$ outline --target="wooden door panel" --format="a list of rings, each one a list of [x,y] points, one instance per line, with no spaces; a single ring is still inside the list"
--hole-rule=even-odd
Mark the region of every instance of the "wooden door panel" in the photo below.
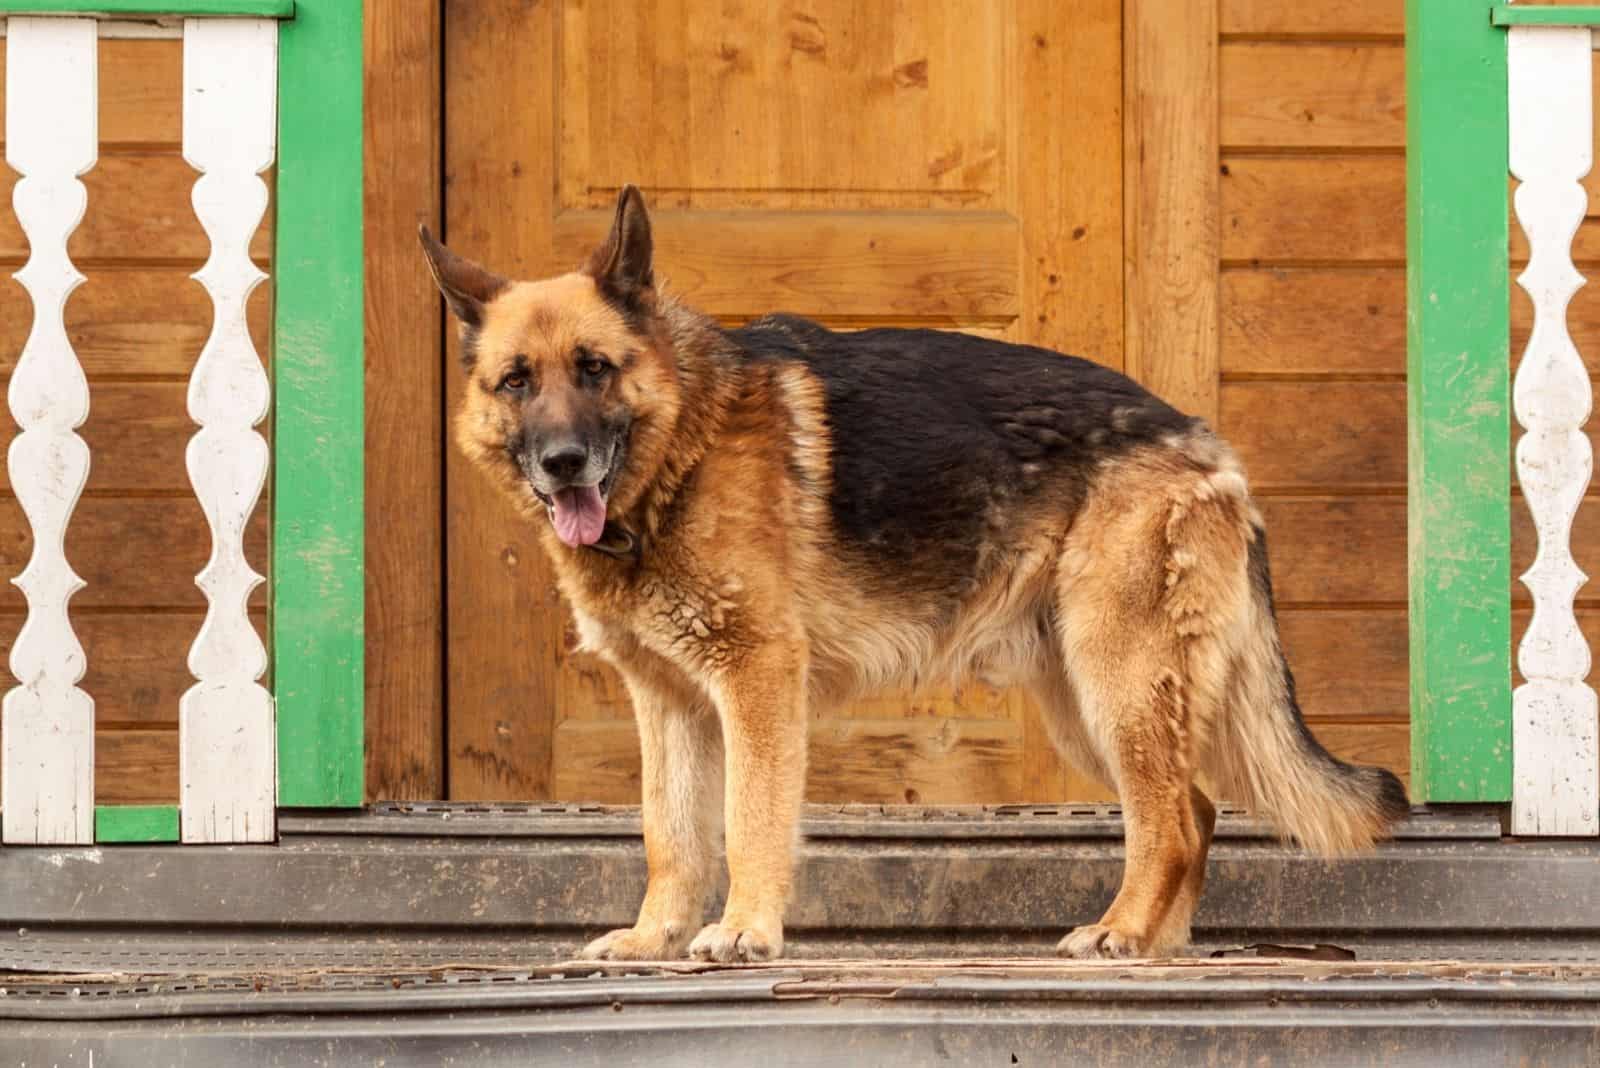
[[[897,0],[893,3],[579,0],[533,6],[517,0],[446,4],[446,238],[457,251],[526,277],[571,270],[604,235],[617,189],[629,181],[643,186],[654,217],[659,277],[698,307],[730,324],[783,309],[841,328],[897,324],[966,330],[1062,349],[1122,367],[1121,3],[1111,0],[1065,5],[1047,0]],[[454,454],[447,464],[450,796],[465,799],[637,800],[637,759],[627,700],[605,667],[578,656],[533,537]],[[967,688],[883,697],[816,719],[809,791],[815,799],[997,802],[1089,795],[1089,785],[1063,771],[1021,695]]]
[[[560,207],[607,207],[623,183],[632,182],[652,190],[658,206],[782,210],[984,207],[1005,204],[1008,5],[990,0],[898,0],[894,4],[828,0],[775,4],[588,0],[563,5],[562,27]]]
[[[665,284],[696,306],[729,322],[743,322],[775,310],[793,310],[832,323],[848,320],[855,326],[872,322],[1013,328],[1019,312],[1017,257],[1021,227],[1016,218],[1004,213],[840,212],[706,211],[653,208],[651,215],[657,253],[657,273]],[[609,209],[562,212],[554,222],[556,270],[569,269],[604,239],[614,213]]]

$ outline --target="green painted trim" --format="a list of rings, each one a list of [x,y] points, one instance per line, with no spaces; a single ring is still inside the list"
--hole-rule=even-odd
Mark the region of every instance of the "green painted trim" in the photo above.
[[[179,842],[179,808],[175,805],[127,805],[123,806],[95,806],[95,839],[97,843],[130,843]]]
[[[1493,26],[1504,27],[1516,25],[1557,26],[1571,27],[1600,25],[1600,6],[1589,6],[1551,7],[1495,6],[1490,14]]]
[[[1406,32],[1407,118],[1408,498],[1412,795],[1422,802],[1497,802],[1509,800],[1511,787],[1510,468],[1508,149],[1506,36],[1461,0],[1408,0]]]
[[[295,18],[296,0],[0,0],[0,15],[82,15],[172,17],[248,17],[290,19]]]
[[[275,410],[271,620],[278,733],[279,804],[288,807],[355,807],[363,801],[364,672],[363,469],[364,340],[362,199],[363,91],[362,4],[354,0],[299,0],[296,18],[280,27],[274,347]]]

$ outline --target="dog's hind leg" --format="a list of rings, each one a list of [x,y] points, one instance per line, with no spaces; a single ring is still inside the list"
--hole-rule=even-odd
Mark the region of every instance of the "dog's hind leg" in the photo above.
[[[702,922],[720,848],[723,765],[720,724],[709,699],[662,671],[622,670],[633,704],[641,742],[643,827],[648,867],[647,891],[634,927],[611,931],[583,948],[581,955],[587,959],[660,960],[680,957]]]
[[[1075,957],[1136,957],[1161,955],[1178,947],[1163,939],[1187,928],[1187,916],[1172,924],[1167,918],[1179,904],[1192,872],[1204,863],[1205,840],[1191,801],[1192,776],[1178,680],[1159,670],[1130,672],[1120,680],[1105,676],[1124,673],[1123,667],[1108,664],[1104,670],[1088,668],[1079,688],[1090,733],[1103,739],[1102,758],[1111,769],[1121,801],[1125,830],[1125,869],[1121,889],[1099,922],[1075,928],[1058,946],[1061,953]]]
[[[1200,839],[1197,853],[1191,858],[1187,872],[1155,937],[1154,944],[1172,951],[1188,945],[1191,939],[1191,922],[1200,900],[1206,874],[1207,860],[1215,826],[1216,808],[1198,786],[1191,785],[1190,797],[1194,820]]]
[[[1183,946],[1201,889],[1214,816],[1212,807],[1193,781],[1225,694],[1229,674],[1227,642],[1247,601],[1245,507],[1226,477],[1152,465],[1151,470],[1122,471],[1116,499],[1087,505],[1067,542],[1058,574],[1057,628],[1068,677],[1079,700],[1085,731],[1115,782],[1123,808],[1126,840],[1124,880],[1116,897],[1099,922],[1076,928],[1061,942],[1060,951],[1074,957],[1162,956]]]
[[[1057,752],[1067,765],[1109,787],[1114,786],[1115,780],[1086,729],[1078,703],[1059,657],[1053,655],[1046,658],[1044,674],[1027,683],[1027,691],[1033,699],[1047,734]],[[1038,800],[1062,800],[1042,798]]]

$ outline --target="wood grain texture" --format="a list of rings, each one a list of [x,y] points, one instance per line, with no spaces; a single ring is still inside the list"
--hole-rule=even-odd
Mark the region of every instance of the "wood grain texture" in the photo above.
[[[93,206],[68,244],[72,259],[87,266],[100,260],[133,261],[178,261],[198,267],[209,252],[206,237],[192,211],[189,198],[196,174],[176,153],[161,151],[141,152],[101,159],[83,179]],[[12,213],[0,213],[0,260],[25,258],[27,245]],[[270,213],[255,233],[250,248],[252,257],[262,263],[270,258]],[[0,174],[0,196],[9,198],[17,176],[9,171]]]
[[[1340,3],[1304,3],[1297,0],[1220,0],[1220,29],[1224,35],[1291,35],[1313,37],[1357,37],[1373,35],[1400,36],[1404,31],[1404,4],[1395,0],[1346,0]]]
[[[180,40],[160,39],[121,40],[111,39],[99,41],[99,78],[106,91],[101,97],[99,111],[99,131],[102,154],[130,146],[177,148],[181,139],[182,46]],[[0,73],[5,69],[4,49],[0,49]],[[4,79],[0,77],[0,102],[5,98]],[[6,134],[0,129],[0,144]]]
[[[94,267],[94,281],[75,292],[66,309],[66,327],[91,383],[94,399],[85,432],[92,434],[96,423],[102,421],[102,379],[161,376],[173,382],[185,379],[211,328],[210,300],[185,268]],[[0,284],[0,376],[9,375],[28,331],[27,300],[19,286]],[[270,281],[253,292],[246,310],[252,341],[264,360],[270,355]],[[91,487],[95,485],[96,471],[91,469]],[[102,454],[96,468],[106,461]]]
[[[778,308],[825,316],[867,316],[878,322],[924,322],[930,325],[1008,324],[1019,315],[1018,245],[1026,228],[1012,215],[996,212],[812,212],[802,213],[651,210],[657,270],[662,283],[704,311],[735,321],[759,317]],[[534,277],[566,272],[604,239],[613,215],[609,210],[565,211],[554,219],[551,246],[529,250]]]
[[[198,503],[188,494],[172,497],[87,497],[79,503],[66,539],[66,553],[88,585],[72,600],[74,613],[112,608],[204,608],[204,601],[192,579],[209,557],[209,534]],[[0,496],[0,573],[17,573],[26,562],[30,548],[28,532],[15,498]],[[246,530],[245,556],[258,570],[266,565],[266,509],[258,509]],[[0,611],[18,612],[23,604],[20,592],[8,584],[0,587]],[[251,603],[265,605],[265,594],[257,589]]]
[[[1398,265],[1404,260],[1404,159],[1386,156],[1333,156],[1328,158],[1229,156],[1222,165],[1222,257],[1229,264],[1321,265],[1367,261]],[[1600,220],[1590,215],[1579,228],[1573,243],[1574,259],[1586,264],[1600,259]],[[1527,237],[1513,227],[1510,236],[1511,260],[1525,263],[1528,257]]]
[[[837,720],[812,725],[809,742],[806,800],[820,803],[943,804],[992,804],[1061,800],[1034,796],[1017,772],[1021,732],[1015,724],[984,720],[898,718],[873,720]],[[631,721],[564,722],[556,730],[556,789],[564,800],[632,805],[639,803],[639,759],[635,727]],[[1333,753],[1345,759],[1385,766],[1405,778],[1409,764],[1409,736],[1405,723],[1324,723],[1313,725],[1313,732]],[[1077,800],[1115,800],[1112,792],[1073,773],[1065,777]]]
[[[366,0],[364,29],[366,60],[365,184],[367,377],[366,450],[372,460],[366,468],[366,795],[368,799],[432,799],[445,797],[443,650],[443,362],[442,305],[417,256],[415,229],[422,222],[438,231],[441,209],[442,36],[439,4],[420,10],[402,0]]]
[[[1221,183],[1222,257],[1227,261],[1401,261],[1405,254],[1405,162],[1400,157],[1281,158],[1230,158],[1224,161]]]
[[[1269,538],[1275,594],[1281,606],[1298,604],[1403,605],[1407,592],[1405,501],[1403,497],[1306,496],[1266,498],[1259,501]]]
[[[1383,375],[1397,379],[1404,375],[1405,285],[1401,267],[1239,268],[1223,271],[1220,297],[1222,330],[1221,362],[1223,377]],[[1577,291],[1567,308],[1567,327],[1591,375],[1600,375],[1600,287],[1587,286]],[[1511,296],[1511,346],[1514,368],[1520,360],[1532,327],[1532,304],[1518,287]]]
[[[1065,5],[1048,0],[1026,0],[1018,6],[1012,35],[1018,51],[1005,97],[1014,116],[1015,138],[1009,153],[1015,158],[1016,215],[1021,221],[1020,318],[1016,340],[1081,356],[1124,370],[1123,209],[1121,3],[1098,0]]]
[[[1403,375],[1405,368],[1405,279],[1400,268],[1333,269],[1236,269],[1222,272],[1219,303],[1221,316],[1221,370],[1224,375],[1279,375],[1368,374]]]
[[[813,723],[809,740],[807,800],[825,802],[958,804],[1017,800],[1022,797],[1021,760],[1022,731],[1020,725],[1003,721],[913,717],[878,719],[837,719]],[[636,729],[631,721],[571,722],[560,724],[556,732],[556,789],[561,797],[572,800],[638,803],[639,765]]]
[[[127,729],[96,732],[96,762],[97,802],[104,804],[159,804],[177,802],[179,794],[179,739],[177,730]]]
[[[1316,724],[1345,721],[1405,723],[1409,720],[1408,695],[1408,635],[1404,608],[1379,609],[1287,609],[1278,613],[1283,647],[1296,679],[1297,697],[1307,721]]]
[[[1399,44],[1291,44],[1271,42],[1226,43],[1221,47],[1219,92],[1221,143],[1231,148],[1344,147],[1400,149],[1404,144],[1404,54]]]
[[[96,697],[96,722],[101,733],[127,728],[176,728],[179,696],[193,682],[184,660],[201,622],[200,611],[158,614],[139,609],[121,609],[80,615],[75,622],[89,662],[82,686]],[[16,631],[16,616],[0,616],[0,656],[7,656]],[[265,611],[254,609],[250,620],[258,636],[265,636]]]
[[[1005,6],[974,0],[900,0],[893,12],[844,0],[714,11],[685,0],[640,5],[623,0],[591,0],[564,6],[559,83],[564,91],[559,206],[607,207],[622,184],[632,181],[658,193],[661,205],[772,209],[982,206],[1000,202],[1006,181]],[[636,100],[652,101],[649,136],[614,137],[637,122]]]
[[[1217,180],[1218,139],[1217,8],[1209,3],[1175,5],[1132,0],[1124,8],[1125,173],[1126,369],[1129,374],[1184,411],[1207,418],[1215,417],[1219,339],[1217,304],[1218,247]]]
[[[94,454],[86,489],[98,493],[116,493],[189,490],[189,483],[184,468],[184,449],[194,429],[185,409],[186,386],[178,383],[150,382],[93,384],[90,415],[81,432]],[[11,492],[9,473],[0,475],[0,490]]]
[[[1349,496],[1308,495],[1264,498],[1260,503],[1270,539],[1275,590],[1281,605],[1400,606],[1406,593],[1406,549],[1405,498],[1401,496]],[[1599,507],[1580,508],[1573,531],[1573,552],[1580,567],[1590,574],[1600,572],[1600,524]],[[1511,511],[1511,574],[1519,574],[1532,564],[1536,543],[1531,519],[1522,501],[1513,499]],[[1512,603],[1520,606],[1530,603],[1525,589],[1507,581]],[[1587,587],[1578,596],[1579,605],[1588,609],[1600,604],[1595,592]]]
[[[1405,432],[1405,390],[1402,383],[1245,382],[1222,385],[1218,424],[1224,437],[1235,447],[1244,463],[1252,486],[1258,491],[1275,491],[1282,487],[1368,487],[1381,484],[1403,492],[1406,479]]]
[[[1124,309],[1122,4],[1102,0],[1074,5],[1032,0],[1019,5],[1012,39],[1018,52],[1005,98],[1015,106],[1011,154],[1017,214],[1021,221],[1020,316],[1012,339],[1079,355],[1128,371],[1124,350]],[[1022,726],[1021,789],[1022,795],[1046,801],[1081,797],[1094,789],[1062,763],[1040,721],[1021,694],[998,694],[970,686],[926,707],[961,716],[963,701],[973,696],[987,697],[995,715]],[[892,696],[890,710],[905,707],[905,697]]]
[[[550,753],[559,700],[558,675],[565,612],[535,534],[453,447],[446,451],[448,783],[452,799],[539,799],[553,796]],[[531,8],[520,0],[483,0],[444,7],[446,86],[444,237],[455,251],[522,278],[548,272],[554,221],[556,119],[554,94],[559,11],[553,3]],[[462,381],[456,360],[457,342],[452,328],[444,390],[449,411],[458,403]],[[419,255],[413,258],[419,278],[425,270]]]

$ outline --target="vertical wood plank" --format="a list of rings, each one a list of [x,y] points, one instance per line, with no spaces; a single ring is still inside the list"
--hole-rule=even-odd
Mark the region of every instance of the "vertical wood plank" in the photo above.
[[[1600,755],[1597,751],[1597,698],[1585,680],[1591,667],[1590,651],[1574,614],[1573,598],[1587,579],[1571,555],[1572,525],[1592,475],[1592,449],[1583,428],[1592,408],[1589,374],[1566,328],[1566,306],[1585,281],[1572,262],[1571,240],[1585,214],[1588,198],[1580,181],[1592,164],[1591,33],[1587,28],[1512,27],[1507,39],[1509,167],[1520,183],[1514,197],[1516,213],[1530,244],[1530,262],[1517,280],[1532,300],[1535,322],[1513,385],[1514,414],[1526,431],[1515,449],[1518,479],[1538,534],[1538,557],[1520,579],[1535,599],[1533,616],[1519,648],[1518,664],[1526,682],[1514,690],[1512,828],[1516,834],[1589,835],[1600,833]]]
[[[441,49],[440,4],[415,5],[409,0],[366,0],[365,36],[367,121],[365,127],[366,330],[370,337],[365,450],[374,459],[366,473],[366,798],[420,800],[445,797],[443,659],[443,370],[442,304],[416,254],[416,224],[440,227]]]
[[[1008,42],[1014,53],[1008,105],[1012,110],[1009,178],[1016,183],[1016,215],[1022,219],[1019,276],[1021,303],[1017,341],[1077,354],[1117,369],[1124,368],[1122,9],[1121,0],[1102,0],[1066,5],[1046,0],[1028,0],[1018,6]],[[1023,720],[1022,800],[1053,801],[1094,795],[1094,786],[1066,765],[1050,741],[1037,709],[1019,693],[1012,702]]]
[[[362,148],[362,8],[349,0],[296,0],[295,17],[280,27],[278,202],[275,257],[275,476],[271,581],[274,687],[278,702],[279,802],[285,806],[355,806],[363,800],[364,678],[364,375]]]
[[[6,842],[85,843],[93,842],[93,699],[75,684],[82,679],[87,662],[68,615],[68,600],[84,585],[64,556],[66,529],[89,472],[89,448],[75,432],[89,414],[89,387],[65,329],[63,312],[70,293],[85,280],[68,258],[67,241],[85,213],[88,193],[77,177],[92,169],[98,154],[97,36],[93,19],[11,18],[7,22],[6,158],[22,176],[13,192],[13,208],[30,244],[30,260],[15,276],[33,299],[33,327],[11,377],[7,400],[21,432],[8,447],[8,477],[33,533],[33,554],[15,583],[28,599],[28,616],[12,647],[9,666],[20,684],[5,694],[0,732],[0,761],[3,765],[0,835]]]
[[[1413,796],[1424,802],[1497,802],[1511,798],[1510,585],[1509,352],[1506,47],[1505,34],[1458,0],[1407,0],[1407,44],[1408,512]]]
[[[1124,366],[1123,100],[1122,77],[1122,4],[1117,0],[1088,0],[1070,5],[1044,0],[1019,3],[1010,35],[1015,54],[1009,100],[997,105],[1012,109],[1017,215],[1023,221],[1020,264],[1021,318],[1017,340],[1082,356],[1121,370]],[[1214,157],[1203,173],[1214,172]]]
[[[1126,315],[1126,372],[1173,405],[1191,414],[1214,420],[1217,414],[1219,353],[1218,295],[1220,242],[1218,222],[1218,55],[1217,0],[1175,4],[1146,0],[1127,0],[1124,9],[1124,107]]]
[[[195,212],[212,245],[206,265],[194,275],[213,301],[213,329],[197,360],[189,382],[188,412],[199,427],[186,448],[186,466],[212,535],[211,557],[195,581],[207,598],[207,614],[188,656],[190,671],[198,681],[179,700],[181,834],[184,842],[262,842],[274,837],[276,749],[272,695],[259,682],[267,667],[267,653],[248,616],[249,593],[265,579],[245,559],[244,532],[265,484],[270,458],[268,443],[256,429],[270,410],[270,383],[249,332],[245,311],[250,293],[268,277],[250,260],[249,243],[267,208],[268,188],[259,176],[274,159],[278,24],[267,19],[189,19],[184,22],[183,149],[185,160],[201,174],[191,195]]]
[[[563,626],[567,615],[533,526],[520,518],[455,448],[447,449],[448,767],[450,794],[455,800],[549,798],[550,772]],[[573,268],[573,263],[552,262],[555,175],[558,4],[530,7],[520,0],[476,0],[445,7],[447,89],[445,236],[454,250],[514,277],[537,277]],[[451,406],[459,403],[463,382],[453,330],[445,386]]]

